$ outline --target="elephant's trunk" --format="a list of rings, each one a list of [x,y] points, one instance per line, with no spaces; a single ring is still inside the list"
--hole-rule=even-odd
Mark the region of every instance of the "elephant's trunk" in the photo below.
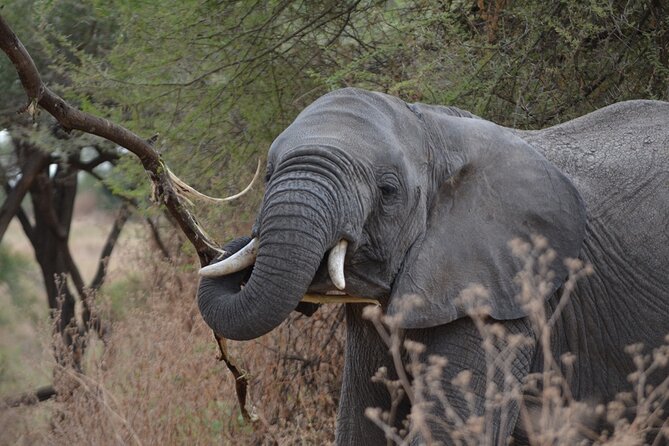
[[[327,250],[334,245],[337,236],[334,189],[329,181],[309,179],[307,175],[302,175],[294,172],[273,181],[266,194],[261,217],[257,256],[252,274],[245,286],[240,288],[243,272],[216,278],[202,277],[198,292],[198,304],[205,322],[219,335],[229,339],[246,340],[258,337],[270,331],[280,324],[295,308],[307,290]]]

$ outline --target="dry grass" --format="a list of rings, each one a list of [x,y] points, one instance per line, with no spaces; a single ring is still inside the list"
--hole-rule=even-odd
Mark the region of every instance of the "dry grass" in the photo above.
[[[0,444],[199,444],[326,444],[332,442],[343,358],[343,312],[337,306],[322,310],[309,319],[296,315],[269,335],[249,343],[230,343],[231,354],[250,375],[250,402],[259,418],[255,425],[245,422],[240,415],[231,376],[223,363],[216,360],[217,348],[211,332],[201,320],[195,300],[196,283],[187,267],[165,263],[152,253],[135,251],[134,258],[124,255],[124,263],[130,271],[141,271],[122,303],[102,293],[97,298],[97,311],[104,320],[114,320],[108,338],[103,341],[90,336],[83,374],[55,365],[49,354],[51,346],[44,342],[44,355],[37,363],[42,370],[54,369],[54,383],[59,395],[55,401],[17,409],[0,410]],[[40,333],[48,340],[48,326]]]

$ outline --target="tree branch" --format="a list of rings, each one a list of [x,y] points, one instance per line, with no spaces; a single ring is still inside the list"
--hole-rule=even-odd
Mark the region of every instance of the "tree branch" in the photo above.
[[[29,157],[21,168],[22,175],[15,187],[5,188],[7,195],[5,201],[0,209],[0,241],[1,241],[8,227],[11,220],[20,208],[21,203],[37,175],[47,164],[49,159],[47,155],[40,152],[36,151],[34,156]]]
[[[107,272],[108,260],[114,248],[123,227],[127,221],[131,214],[128,203],[123,203],[113,224],[111,231],[108,236],[105,244],[101,252],[98,264],[98,269],[90,285],[91,290],[98,290],[103,284]]]
[[[161,252],[165,260],[170,260],[171,258],[170,254],[161,237],[157,226],[150,217],[146,217],[146,221],[151,231],[154,241]]]
[[[36,240],[35,242],[34,228],[23,208],[19,207],[17,211],[16,215],[23,229],[26,236],[30,241],[32,246],[35,246]]]
[[[120,155],[108,152],[104,152],[99,154],[94,158],[87,162],[82,162],[75,159],[71,159],[66,162],[76,169],[88,172],[92,172],[92,170],[101,164],[105,162],[116,163]],[[56,163],[62,161],[62,157],[52,154],[51,158],[52,162]]]
[[[26,49],[1,15],[0,17],[0,47],[8,56],[15,67],[29,99],[28,112],[34,115],[38,106],[46,110],[67,130],[75,129],[99,136],[122,146],[137,156],[153,182],[156,201],[162,201],[195,248],[202,266],[208,264],[218,253],[217,247],[200,228],[195,219],[183,205],[173,187],[166,166],[150,143],[128,130],[105,119],[94,116],[74,108],[44,85],[33,61]]]
[[[34,247],[35,242],[34,237],[34,229],[28,217],[22,207],[20,202],[15,213],[27,237]],[[7,198],[13,193],[13,189],[9,182],[5,181],[4,184],[4,188]],[[6,177],[6,172],[4,168],[0,164],[0,175],[3,179],[3,182]],[[0,237],[1,242],[2,237],[3,233]],[[3,203],[4,208],[5,203]]]
[[[150,143],[128,130],[107,120],[83,112],[73,107],[45,86],[33,61],[26,49],[0,14],[0,47],[8,56],[15,67],[29,100],[26,110],[34,116],[39,105],[53,116],[65,130],[75,129],[102,137],[125,148],[138,157],[153,183],[153,199],[157,202],[163,202],[167,209],[194,247],[197,253],[202,266],[206,265],[221,252],[199,226],[196,220],[184,206],[172,183],[172,175]],[[245,408],[248,379],[246,375],[241,375],[227,354],[227,350],[220,347],[226,340],[218,338],[218,344],[221,349],[221,359],[225,361],[235,378],[237,394],[243,415],[248,419],[254,419]]]
[[[73,281],[78,294],[80,299],[84,303],[84,307],[86,307],[85,300],[86,302],[87,294],[85,284],[77,266],[71,254],[67,241],[61,241],[61,250],[65,257],[66,266],[69,274]]]

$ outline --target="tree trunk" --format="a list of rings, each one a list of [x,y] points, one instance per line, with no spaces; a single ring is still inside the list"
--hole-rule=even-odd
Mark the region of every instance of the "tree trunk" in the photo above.
[[[54,330],[59,333],[63,342],[61,346],[55,346],[56,360],[63,365],[71,365],[79,369],[84,346],[82,341],[83,327],[77,324],[75,312],[75,298],[68,285],[68,276],[73,276],[73,264],[69,256],[68,241],[77,188],[77,170],[59,163],[54,175],[50,177],[49,166],[44,167],[37,175],[30,189],[30,193],[34,208],[35,220],[32,241],[36,258],[41,268],[52,318],[54,318]],[[33,153],[24,153],[24,156],[37,156]],[[78,271],[74,273],[78,277]]]

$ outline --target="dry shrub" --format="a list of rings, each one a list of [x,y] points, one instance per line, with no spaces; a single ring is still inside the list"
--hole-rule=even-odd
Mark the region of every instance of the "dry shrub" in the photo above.
[[[229,344],[230,353],[250,377],[249,404],[259,419],[253,425],[242,418],[236,398],[233,379],[223,363],[217,361],[217,349],[212,333],[201,320],[195,299],[196,285],[192,273],[177,272],[185,268],[144,257],[142,266],[134,265],[145,273],[141,289],[126,298],[124,316],[113,323],[105,340],[89,339],[83,374],[68,367],[56,366],[55,383],[58,394],[50,421],[49,431],[43,434],[51,444],[325,444],[333,441],[335,419],[343,360],[343,310],[338,307],[323,307],[311,319],[295,314],[273,332],[255,341]],[[100,303],[99,313],[104,321],[112,313]]]
[[[9,409],[0,408],[0,445],[39,445],[48,444],[49,428],[49,419],[51,412],[51,403],[43,403],[41,407],[29,406],[25,406]]]
[[[452,383],[467,404],[467,418],[455,409],[460,402],[444,391],[442,379],[449,358],[433,355],[424,360],[425,345],[404,338],[402,330],[398,328],[401,316],[385,317],[378,308],[367,307],[364,315],[375,324],[396,363],[405,361],[407,370],[398,372],[398,379],[390,379],[386,369],[380,369],[374,379],[385,384],[393,401],[399,402],[406,394],[412,402],[412,410],[406,420],[395,420],[391,409],[367,408],[366,415],[385,432],[389,444],[408,444],[417,439],[432,444],[434,426],[426,422],[437,400],[443,411],[437,414],[439,427],[447,430],[454,444],[467,445],[494,444],[493,417],[500,416],[502,426],[517,407],[526,421],[525,426],[528,443],[536,445],[567,445],[586,444],[619,445],[666,444],[669,440],[669,414],[664,412],[669,405],[669,375],[654,387],[647,385],[647,377],[665,369],[669,363],[669,334],[665,339],[666,343],[645,354],[642,344],[630,345],[626,350],[637,369],[628,378],[633,391],[620,394],[606,405],[595,406],[574,399],[571,394],[569,372],[575,358],[571,353],[555,359],[551,349],[551,330],[579,279],[592,273],[592,267],[577,260],[568,260],[569,276],[564,285],[560,303],[552,314],[547,314],[545,303],[553,274],[548,268],[555,255],[543,237],[535,237],[530,244],[515,239],[510,245],[513,254],[524,260],[524,268],[516,277],[521,289],[517,298],[527,312],[536,338],[512,332],[504,324],[488,319],[489,309],[485,304],[488,294],[485,288],[475,285],[463,291],[459,297],[480,334],[487,367],[484,374],[486,385],[483,414],[476,415],[475,396],[471,387],[472,371],[466,370],[457,375]],[[512,372],[512,364],[523,348],[536,343],[543,357],[543,372],[529,375],[523,382],[517,382]],[[606,430],[593,429],[599,422],[605,422]],[[417,301],[408,299],[409,305],[420,305]]]
[[[334,441],[336,411],[338,403],[344,352],[344,316],[343,307],[323,307],[310,318],[294,315],[272,333],[254,342],[252,347],[236,354],[244,355],[252,371],[252,400],[260,406],[256,412],[261,418],[263,427],[271,439],[281,444],[325,444]]]

